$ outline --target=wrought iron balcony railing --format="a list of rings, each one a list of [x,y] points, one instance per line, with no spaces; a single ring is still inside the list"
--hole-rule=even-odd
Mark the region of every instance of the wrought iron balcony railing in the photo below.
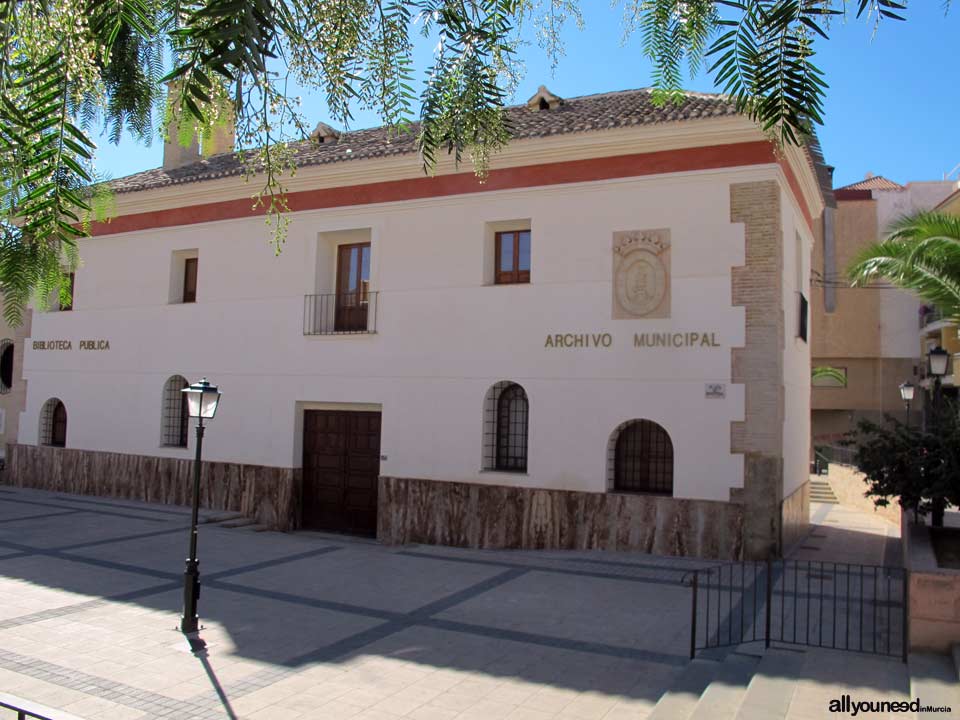
[[[334,293],[310,295],[305,296],[304,307],[304,335],[371,334],[377,332],[377,316],[378,292],[363,291],[352,293]]]
[[[943,312],[937,306],[923,306],[919,316],[919,324],[921,329],[927,327],[927,326],[945,319]]]

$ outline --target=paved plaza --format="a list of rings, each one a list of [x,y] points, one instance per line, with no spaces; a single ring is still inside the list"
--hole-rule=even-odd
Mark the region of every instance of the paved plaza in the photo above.
[[[356,538],[310,533],[281,534],[205,525],[200,530],[202,589],[199,605],[206,650],[194,655],[177,629],[182,595],[182,568],[188,540],[189,512],[180,508],[0,487],[0,690],[90,719],[197,718],[411,720],[546,720],[554,718],[643,719],[688,661],[690,591],[679,584],[683,574],[703,561],[608,553],[475,551],[423,546],[386,547]]]

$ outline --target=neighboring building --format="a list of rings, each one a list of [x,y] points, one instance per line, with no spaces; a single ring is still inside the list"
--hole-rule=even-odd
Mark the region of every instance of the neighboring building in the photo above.
[[[810,253],[825,204],[819,151],[777,147],[722,96],[692,94],[681,106],[656,107],[645,89],[562,100],[543,88],[526,105],[508,109],[514,135],[484,182],[445,158],[434,177],[424,177],[414,138],[376,129],[340,134],[321,123],[314,140],[296,147],[301,168],[289,182],[290,227],[283,253],[275,258],[238,161],[229,153],[115,180],[117,216],[81,242],[73,312],[35,314],[25,368],[29,391],[11,466],[17,483],[186,503],[194,440],[181,411],[180,388],[204,375],[222,388],[224,400],[204,439],[204,503],[241,510],[276,528],[306,527],[373,534],[385,542],[426,542],[487,547],[616,548],[723,558],[767,557],[801,536],[807,522],[810,364],[806,333]],[[67,409],[66,448],[52,447],[58,402]]]
[[[846,385],[841,385],[833,380],[816,381],[812,391],[812,432],[815,445],[833,443],[854,427],[860,418],[880,421],[885,413],[904,420],[906,412],[899,391],[900,384],[908,380],[917,383],[921,369],[917,354],[917,331],[921,304],[914,294],[887,287],[851,288],[844,273],[861,250],[881,238],[892,221],[905,214],[934,207],[958,187],[956,182],[916,182],[900,185],[880,176],[868,176],[865,180],[833,190],[837,209],[827,211],[832,232],[827,232],[814,249],[813,266],[818,281],[814,285],[812,299],[813,366],[832,366],[846,373]],[[911,409],[918,419],[922,408],[918,400]]]
[[[927,368],[927,355],[933,348],[940,346],[950,354],[946,374],[941,380],[944,396],[956,398],[960,389],[960,339],[956,322],[945,318],[936,306],[922,303],[919,311],[920,321],[920,341],[918,366],[924,375]],[[934,208],[939,212],[956,215],[960,215],[960,190],[956,190]],[[923,378],[922,386],[928,393],[931,389],[931,378]]]
[[[20,326],[12,327],[0,316],[0,458],[6,459],[8,446],[17,443],[20,418],[26,404],[26,383],[22,376],[25,344],[25,339],[30,335],[32,311],[27,310]]]

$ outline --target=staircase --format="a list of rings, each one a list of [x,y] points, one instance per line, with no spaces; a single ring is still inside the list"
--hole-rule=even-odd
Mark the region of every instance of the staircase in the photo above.
[[[810,478],[810,501],[813,502],[833,504],[838,504],[839,502],[828,481],[818,476]]]
[[[830,713],[830,702],[848,695],[853,702],[910,701],[919,698],[922,705],[951,707],[955,714],[941,713],[939,717],[953,717],[960,712],[960,670],[954,662],[960,662],[960,648],[955,649],[953,656],[912,654],[907,665],[894,658],[811,648],[792,648],[775,645],[766,651],[761,643],[751,643],[724,651],[707,650],[691,662],[652,709],[649,720],[805,720],[816,717],[851,717],[850,712]],[[935,716],[930,713],[896,713],[896,717],[916,719]]]

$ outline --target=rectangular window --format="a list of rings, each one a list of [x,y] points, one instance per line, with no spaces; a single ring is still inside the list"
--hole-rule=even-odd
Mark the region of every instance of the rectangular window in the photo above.
[[[531,230],[516,230],[496,233],[495,248],[496,265],[495,284],[517,284],[530,282],[531,252]]]
[[[184,262],[184,273],[182,303],[192,303],[196,302],[197,279],[198,267],[198,257],[186,258]]]
[[[74,293],[75,273],[69,273],[67,276],[67,282],[68,298],[66,302],[61,300],[59,306],[60,311],[70,311],[73,307]]]
[[[805,342],[808,340],[808,317],[809,315],[808,302],[805,296],[802,292],[799,292],[799,306],[798,310],[799,312],[797,336]]]
[[[340,332],[367,331],[369,299],[370,254],[371,250],[370,243],[358,243],[337,246],[337,265],[335,319],[335,331]]]

